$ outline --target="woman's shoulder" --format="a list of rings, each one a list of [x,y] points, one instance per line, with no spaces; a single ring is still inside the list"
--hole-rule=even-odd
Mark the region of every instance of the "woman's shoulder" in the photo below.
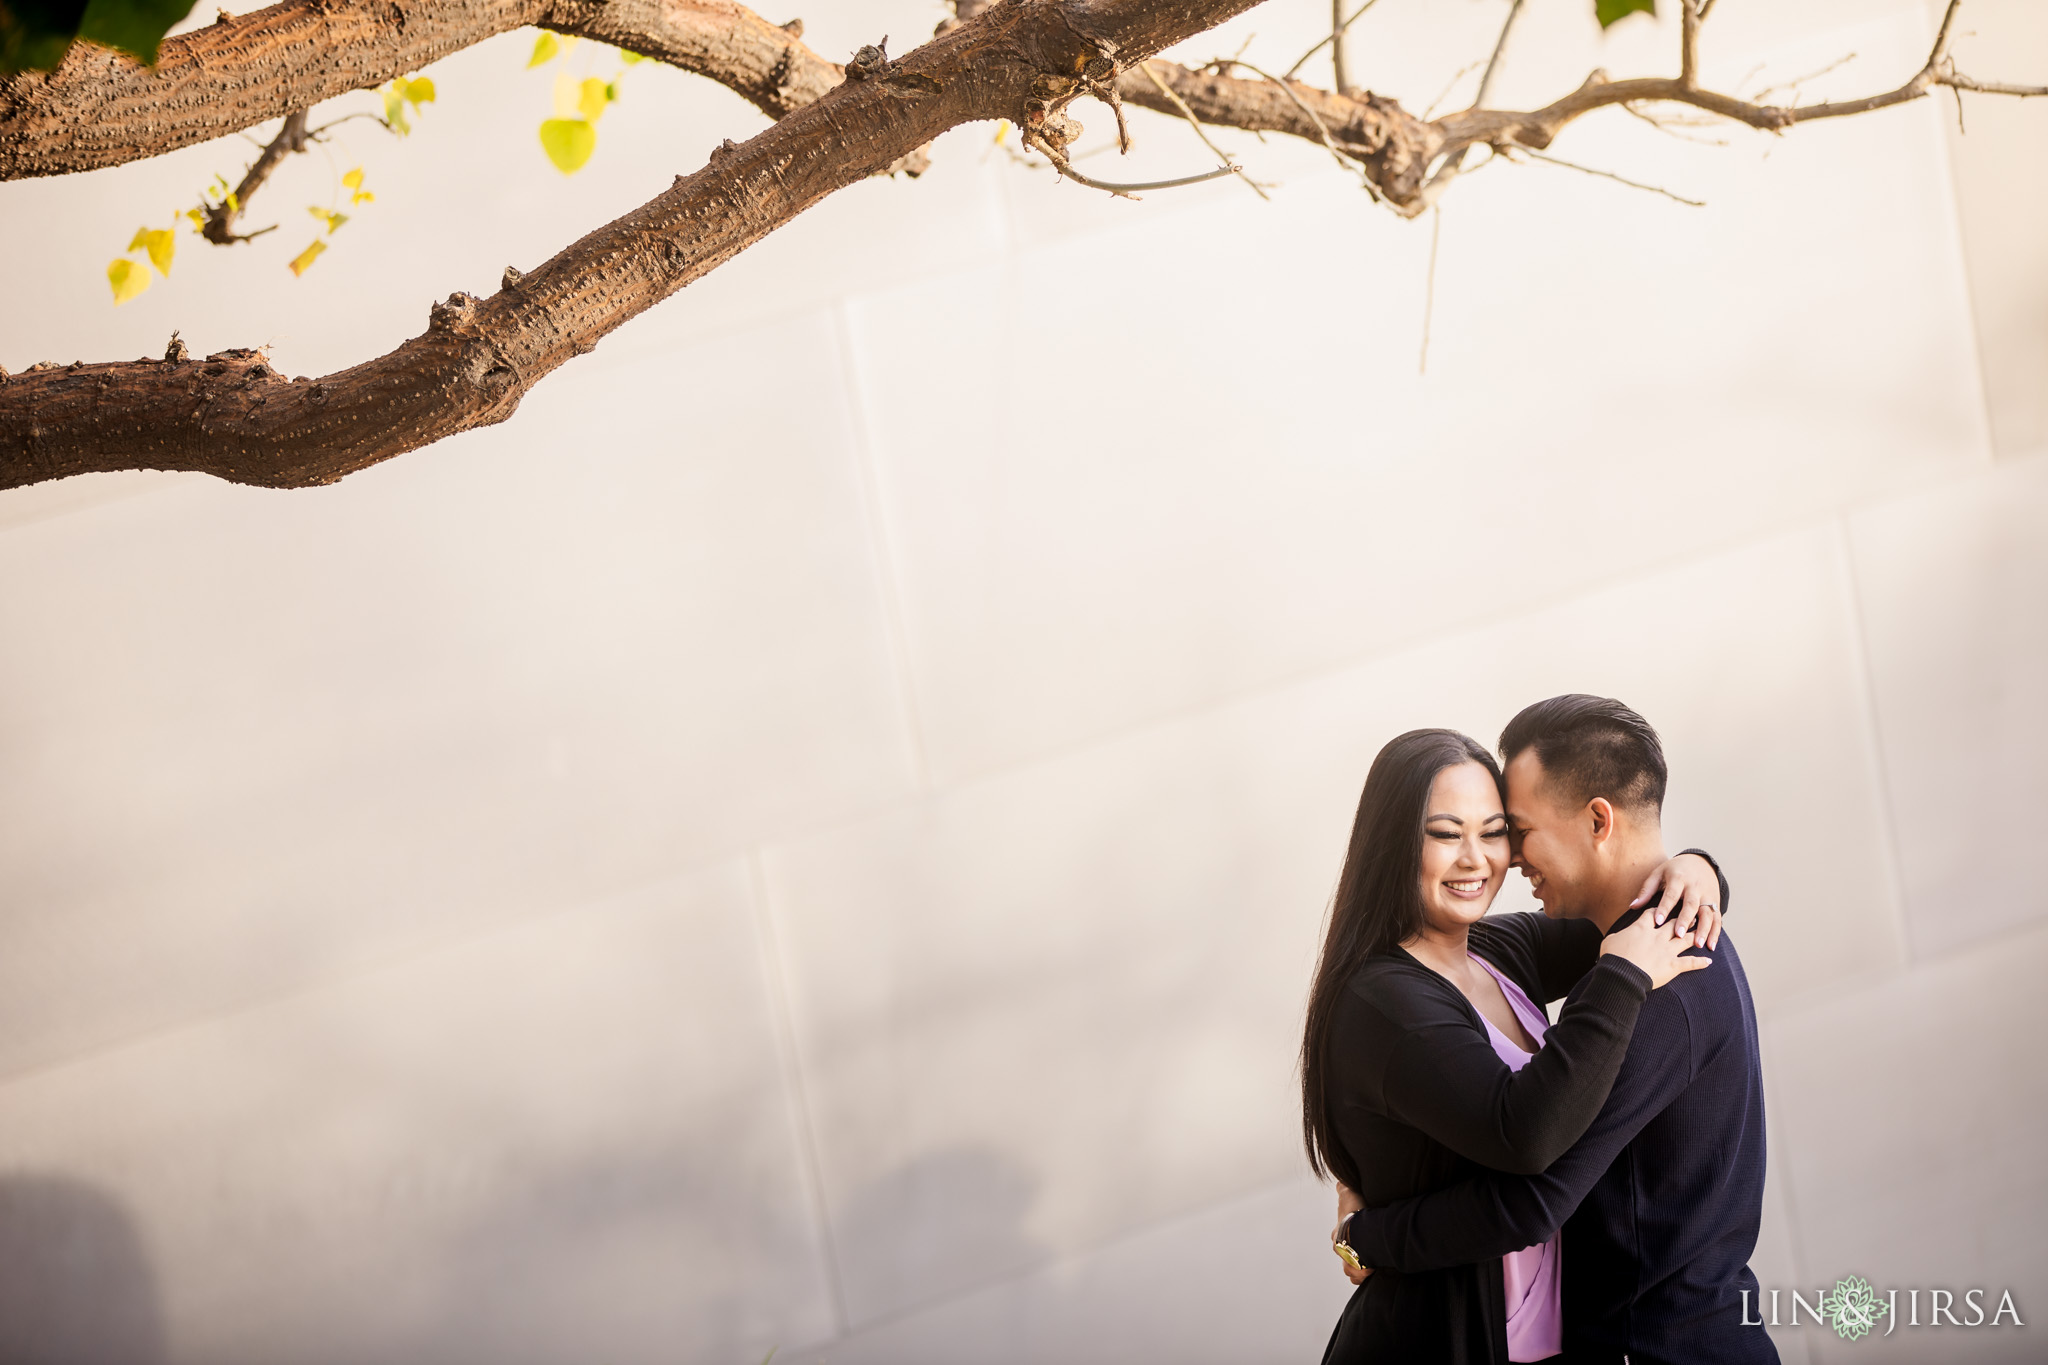
[[[1395,1021],[1412,1016],[1417,1009],[1439,1011],[1447,1006],[1454,1008],[1462,998],[1454,987],[1435,972],[1404,952],[1396,950],[1372,955],[1353,975],[1348,985],[1347,997]]]

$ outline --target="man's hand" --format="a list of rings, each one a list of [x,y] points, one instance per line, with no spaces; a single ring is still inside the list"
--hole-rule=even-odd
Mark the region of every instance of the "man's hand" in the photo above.
[[[1332,1246],[1339,1258],[1347,1279],[1355,1286],[1363,1283],[1373,1270],[1359,1264],[1354,1256],[1345,1255],[1351,1249],[1343,1242],[1345,1222],[1350,1215],[1364,1208],[1362,1200],[1354,1192],[1340,1182],[1336,1186],[1338,1194],[1337,1222],[1331,1233]]]
[[[1689,931],[1696,945],[1717,949],[1721,931],[1718,878],[1712,865],[1696,854],[1682,854],[1663,863],[1649,875],[1636,897],[1630,903],[1630,909],[1645,904],[1663,888],[1650,917],[1655,925],[1661,925],[1675,913],[1681,931]]]

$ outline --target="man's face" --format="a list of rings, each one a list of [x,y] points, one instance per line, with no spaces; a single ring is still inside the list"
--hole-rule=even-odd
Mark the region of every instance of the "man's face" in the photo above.
[[[1533,747],[1518,753],[1505,770],[1513,865],[1522,871],[1547,914],[1555,918],[1576,918],[1585,916],[1590,877],[1595,865],[1594,821],[1587,805],[1562,803],[1555,798]]]

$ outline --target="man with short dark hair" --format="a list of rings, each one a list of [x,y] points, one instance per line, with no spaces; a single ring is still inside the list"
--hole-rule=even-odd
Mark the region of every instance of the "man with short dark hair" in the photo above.
[[[1563,1358],[1572,1365],[1741,1365],[1777,1361],[1776,1347],[1741,1307],[1757,1302],[1757,1281],[1746,1264],[1757,1240],[1765,1173],[1764,1111],[1755,1014],[1739,957],[1724,931],[1710,969],[1688,973],[1647,997],[1608,1100],[1582,1139],[1539,1176],[1487,1173],[1437,1192],[1355,1214],[1346,1238],[1365,1266],[1405,1273],[1489,1260],[1544,1241],[1561,1226]],[[1645,719],[1616,700],[1574,694],[1536,703],[1513,718],[1501,737],[1515,857],[1549,916],[1588,919],[1610,934],[1645,912],[1629,908],[1650,870],[1664,860],[1660,816],[1667,773],[1660,742]]]

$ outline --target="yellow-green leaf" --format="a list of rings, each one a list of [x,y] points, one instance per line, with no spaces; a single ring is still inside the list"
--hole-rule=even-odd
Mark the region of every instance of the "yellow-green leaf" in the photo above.
[[[192,222],[195,230],[202,229],[205,223],[205,216],[201,209],[193,208],[185,211],[184,216]]]
[[[554,165],[565,174],[572,174],[587,162],[594,150],[596,139],[595,126],[586,119],[557,119],[546,120],[540,125],[539,136],[544,150]]]
[[[363,168],[357,167],[344,174],[341,179],[342,186],[351,192],[350,201],[351,205],[374,201],[374,194],[362,188],[364,177]]]
[[[322,222],[330,235],[348,220],[348,215],[316,206],[308,206],[309,214]]]
[[[147,289],[151,282],[150,272],[139,263],[125,258],[120,258],[111,262],[106,271],[116,305],[127,302]]]
[[[630,65],[645,61],[646,57],[642,54],[621,49],[619,54],[624,63]]]
[[[999,120],[994,137],[994,143],[999,144],[1004,142],[1010,129],[1010,123],[1006,120]]]
[[[147,226],[139,227],[125,250],[131,252],[143,249],[147,246],[151,230]]]
[[[543,31],[537,37],[528,65],[528,69],[541,65],[557,56],[562,47],[555,33]]]
[[[316,238],[311,244],[288,264],[294,276],[301,276],[320,254],[326,250],[326,243]]]
[[[410,127],[405,115],[405,103],[401,81],[394,81],[384,92],[385,121],[396,131],[402,135],[410,134]]]
[[[1596,17],[1603,30],[1629,14],[1636,12],[1645,12],[1655,16],[1655,0],[1595,0]]]
[[[436,92],[433,81],[426,77],[418,77],[404,82],[404,97],[417,108],[424,103],[435,102]]]
[[[175,236],[171,229],[150,230],[143,234],[149,258],[159,273],[169,276],[175,251]]]
[[[581,81],[576,106],[583,118],[594,124],[601,117],[610,101],[607,83],[599,78],[591,77]]]
[[[235,192],[229,191],[225,197],[225,202],[230,209],[236,212],[240,211],[240,207],[238,196]]]

